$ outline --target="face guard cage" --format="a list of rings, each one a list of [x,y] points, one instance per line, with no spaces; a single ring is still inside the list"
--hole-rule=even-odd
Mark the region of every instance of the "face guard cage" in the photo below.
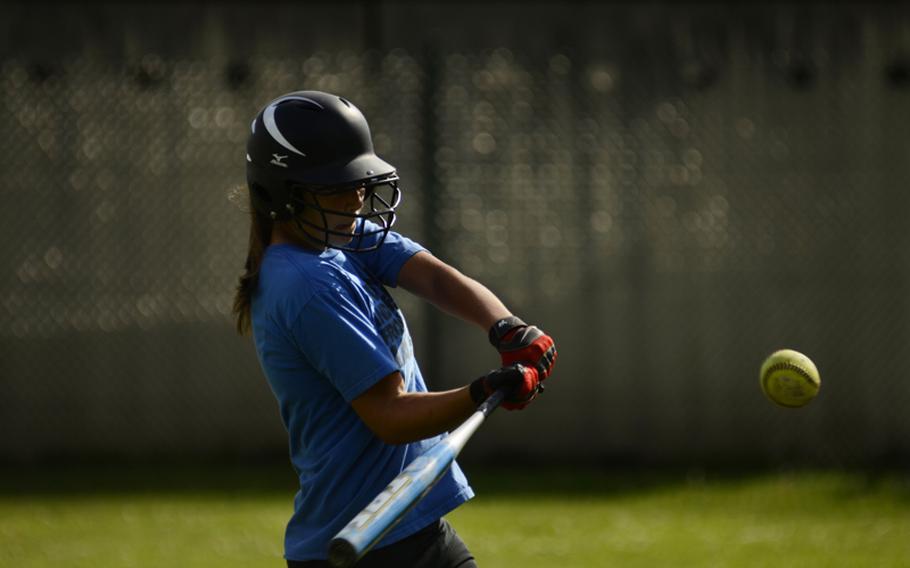
[[[359,213],[322,208],[318,197],[353,190],[358,186],[339,188],[312,188],[296,187],[295,192],[299,197],[293,198],[294,220],[299,230],[313,243],[324,248],[332,248],[350,252],[366,252],[379,249],[397,219],[395,211],[401,200],[401,193],[397,179],[376,182],[365,187],[364,204]],[[355,224],[353,233],[339,230],[329,225],[328,215],[343,219],[349,219]],[[305,219],[301,214],[308,208],[320,213],[321,224]],[[304,192],[309,193],[315,203],[306,202],[302,197]],[[348,242],[345,244],[335,244],[331,242],[333,236]],[[312,234],[312,232],[323,235],[322,239]],[[313,231],[307,231],[304,227],[309,227]]]

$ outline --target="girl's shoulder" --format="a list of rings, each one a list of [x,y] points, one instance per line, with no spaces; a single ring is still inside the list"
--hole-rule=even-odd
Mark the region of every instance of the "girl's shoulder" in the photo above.
[[[267,248],[260,271],[260,284],[267,295],[283,297],[292,296],[300,300],[307,300],[314,295],[343,293],[349,291],[353,281],[348,271],[352,269],[351,262],[346,262],[342,253],[332,249],[322,253],[310,251],[291,245],[274,245]]]

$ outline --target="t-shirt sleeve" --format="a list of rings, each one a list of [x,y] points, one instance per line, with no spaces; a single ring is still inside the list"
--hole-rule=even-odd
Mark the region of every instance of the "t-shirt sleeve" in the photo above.
[[[329,380],[346,401],[350,402],[384,377],[400,369],[370,317],[367,304],[354,293],[339,287],[328,293],[314,294],[302,308],[297,318],[291,325],[292,334],[300,350],[316,370]]]
[[[387,286],[396,287],[399,273],[405,262],[418,252],[428,250],[420,244],[394,231],[389,231],[383,243],[377,250],[357,254],[365,266]],[[379,229],[378,225],[367,221],[366,232]]]

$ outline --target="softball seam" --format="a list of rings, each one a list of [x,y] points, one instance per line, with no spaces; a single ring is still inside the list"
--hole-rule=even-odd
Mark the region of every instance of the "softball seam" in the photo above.
[[[762,376],[762,381],[763,389],[768,397],[771,398],[768,389],[768,381],[772,373],[781,370],[791,370],[795,372],[810,383],[818,387],[818,384],[804,368],[793,363],[784,361],[773,364],[769,367]],[[775,403],[785,407],[796,408],[801,405],[796,405],[786,404],[776,400],[770,399]]]

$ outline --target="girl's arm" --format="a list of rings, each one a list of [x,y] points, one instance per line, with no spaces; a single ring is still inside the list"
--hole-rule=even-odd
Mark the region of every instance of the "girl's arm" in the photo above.
[[[486,332],[497,321],[512,315],[499,298],[484,285],[469,277],[424,250],[412,256],[399,271],[398,284],[410,292],[430,302],[442,310],[463,320],[475,324]]]

